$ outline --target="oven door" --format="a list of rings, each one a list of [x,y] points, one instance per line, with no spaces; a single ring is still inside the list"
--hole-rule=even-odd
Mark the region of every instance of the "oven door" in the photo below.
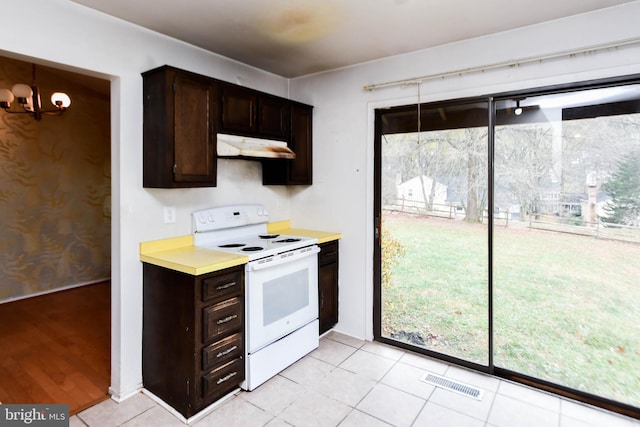
[[[269,344],[285,336],[318,318],[318,273],[317,260],[318,246],[314,245],[248,263],[246,267],[246,306],[248,354],[254,353]]]

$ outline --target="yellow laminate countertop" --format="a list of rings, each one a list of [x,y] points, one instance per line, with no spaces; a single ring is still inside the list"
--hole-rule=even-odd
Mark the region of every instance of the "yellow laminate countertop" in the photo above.
[[[140,261],[193,275],[200,275],[248,263],[248,256],[219,251],[193,246],[193,236],[185,236],[140,243]]]
[[[140,243],[140,261],[193,275],[200,275],[248,263],[247,256],[193,246],[193,235],[186,236],[164,239]],[[337,233],[291,228],[289,221],[282,221],[268,224],[268,232],[273,233],[304,236],[318,239],[318,244],[340,239],[342,235]]]
[[[342,234],[340,233],[319,231],[294,228],[290,228],[290,221],[281,221],[281,222],[268,223],[267,229],[269,233],[289,235],[316,238],[318,239],[318,243],[325,243],[331,241],[342,239]]]

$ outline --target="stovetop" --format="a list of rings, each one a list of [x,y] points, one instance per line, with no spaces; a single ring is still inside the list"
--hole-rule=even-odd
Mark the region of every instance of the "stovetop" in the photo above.
[[[206,242],[194,240],[194,245],[211,249],[248,256],[250,261],[315,244],[317,243],[317,239],[308,237],[273,234],[265,234],[248,238],[240,238],[227,241],[212,241]]]
[[[303,236],[272,234],[267,231],[268,213],[262,205],[237,205],[213,208],[192,212],[192,228],[195,246],[203,247],[247,256],[251,261],[288,251],[312,245],[317,243],[317,239]]]

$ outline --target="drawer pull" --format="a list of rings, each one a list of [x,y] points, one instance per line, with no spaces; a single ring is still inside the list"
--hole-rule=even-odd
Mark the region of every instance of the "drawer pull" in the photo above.
[[[216,287],[216,290],[219,291],[226,289],[227,289],[236,285],[236,282],[230,282],[223,285],[220,285]]]
[[[219,358],[228,354],[234,351],[238,348],[235,344],[234,346],[226,350],[222,351],[217,354],[216,358]]]
[[[237,318],[239,316],[236,314],[234,314],[218,320],[217,321],[216,323],[219,325],[226,323]]]
[[[231,373],[222,378],[219,378],[216,383],[218,385],[222,383],[227,381],[236,375],[237,375],[237,371],[235,371]]]

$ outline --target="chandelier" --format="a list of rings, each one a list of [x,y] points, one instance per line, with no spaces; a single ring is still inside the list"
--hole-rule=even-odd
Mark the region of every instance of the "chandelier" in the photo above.
[[[5,112],[10,113],[30,114],[36,120],[40,121],[43,115],[61,115],[71,105],[71,99],[66,93],[60,92],[56,92],[51,95],[51,102],[55,108],[51,109],[42,109],[40,91],[36,83],[35,74],[35,63],[32,67],[33,81],[31,85],[19,83],[14,85],[11,90],[0,87],[0,106]],[[11,110],[11,104],[15,100],[22,106],[22,110]]]

